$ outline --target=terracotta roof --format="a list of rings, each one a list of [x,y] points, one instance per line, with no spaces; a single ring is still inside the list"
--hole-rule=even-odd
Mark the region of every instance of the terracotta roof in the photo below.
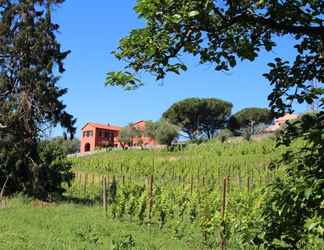
[[[143,122],[145,123],[145,121],[143,120],[139,120],[139,121],[132,123],[132,125],[136,125]]]
[[[294,114],[285,114],[284,116],[280,117],[277,119],[276,120],[276,121],[283,122],[287,121],[288,120],[293,120],[298,118],[298,115]]]
[[[121,127],[110,125],[99,124],[97,123],[89,122],[85,124],[82,128],[82,130],[88,125],[90,125],[96,128],[104,129],[109,130],[120,131]]]

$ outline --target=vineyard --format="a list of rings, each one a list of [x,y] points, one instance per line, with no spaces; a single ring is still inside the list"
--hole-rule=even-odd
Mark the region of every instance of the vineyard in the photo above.
[[[223,143],[212,141],[198,145],[191,144],[183,149],[170,152],[163,150],[150,151],[144,150],[111,151],[78,158],[70,158],[75,174],[74,181],[68,187],[63,199],[52,203],[33,200],[24,196],[12,197],[1,202],[0,226],[2,230],[0,236],[0,249],[73,249],[154,250],[251,249],[269,249],[269,246],[263,245],[258,241],[264,232],[262,225],[263,216],[261,212],[264,207],[264,188],[284,174],[284,170],[275,168],[273,163],[288,149],[283,147],[276,148],[273,140],[267,139],[262,141]],[[313,250],[324,249],[324,242],[321,239],[298,249]],[[277,249],[292,249],[279,243]]]
[[[72,158],[76,179],[72,186],[68,191],[68,196],[81,198],[87,201],[102,204],[104,213],[110,218],[122,221],[127,221],[145,226],[156,227],[162,230],[166,228],[171,230],[176,239],[186,239],[189,245],[200,243],[198,249],[215,249],[220,247],[224,249],[258,249],[253,243],[253,238],[258,225],[253,223],[256,218],[260,201],[260,190],[272,181],[279,172],[271,168],[271,162],[279,158],[286,148],[275,148],[275,142],[268,139],[257,142],[221,143],[214,141],[199,145],[188,145],[185,149],[173,152],[136,150],[108,152],[81,158]]]

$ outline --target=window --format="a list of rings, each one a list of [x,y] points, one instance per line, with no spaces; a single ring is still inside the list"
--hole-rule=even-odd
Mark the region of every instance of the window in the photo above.
[[[83,133],[83,137],[92,137],[93,135],[93,131],[84,131]]]
[[[108,135],[109,137],[108,138],[112,140],[113,138],[113,133],[111,132],[110,131]]]

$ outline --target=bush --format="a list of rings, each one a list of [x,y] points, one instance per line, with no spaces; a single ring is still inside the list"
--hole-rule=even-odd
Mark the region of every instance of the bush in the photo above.
[[[220,131],[217,137],[218,140],[223,143],[227,141],[229,138],[233,136],[233,132],[228,129],[224,129]]]
[[[156,138],[159,143],[163,145],[171,146],[172,142],[176,139],[179,133],[179,131],[178,127],[172,124],[165,120],[163,120],[159,122],[159,125],[157,129],[156,130]]]
[[[128,235],[126,235],[119,240],[113,240],[113,245],[112,249],[115,250],[130,250],[135,248],[135,242],[132,235],[130,234]]]
[[[282,161],[276,161],[272,164],[275,168],[280,169],[283,173],[274,180],[265,190],[264,201],[261,207],[261,211],[262,217],[260,234],[256,236],[261,243],[271,249],[299,249],[311,245],[316,249],[318,244],[323,244],[324,232],[323,226],[324,216],[324,173],[323,169],[324,163],[324,146],[323,141],[324,135],[323,124],[324,113],[305,115],[299,119],[291,123],[287,123],[277,140],[277,144],[283,146],[291,146],[283,156]]]
[[[56,144],[64,151],[62,152],[66,155],[78,153],[80,150],[80,142],[78,139],[74,139],[70,140],[63,137],[56,137],[48,141]]]
[[[0,145],[0,182],[1,188],[4,182],[8,180],[5,190],[5,194],[8,195],[20,193],[40,199],[44,200],[48,200],[52,199],[56,196],[61,196],[65,190],[62,186],[63,182],[69,184],[73,177],[71,170],[71,165],[67,160],[63,150],[57,143],[49,141],[43,141],[38,144],[35,154],[37,157],[33,160],[26,152],[24,147],[11,147],[13,140],[6,145]],[[10,138],[14,139],[14,137],[7,137]]]
[[[34,184],[36,188],[34,190],[34,195],[44,200],[52,199],[58,196],[62,196],[65,190],[62,186],[63,183],[67,183],[69,186],[74,176],[71,170],[71,163],[67,161],[64,150],[57,144],[51,142],[45,141],[38,144],[39,164],[36,166],[37,170],[34,174]]]
[[[253,134],[250,128],[247,128],[243,130],[242,135],[245,140],[250,141],[252,137]]]
[[[148,121],[147,123],[146,121],[144,134],[147,136],[152,138],[156,140],[159,144],[168,146],[169,149],[171,145],[179,135],[179,128],[175,125],[172,124],[168,121],[164,119],[161,120],[157,122]]]

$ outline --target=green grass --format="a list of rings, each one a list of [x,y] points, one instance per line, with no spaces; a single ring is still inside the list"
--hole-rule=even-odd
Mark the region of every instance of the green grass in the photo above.
[[[104,216],[102,208],[95,206],[91,207],[79,205],[67,204],[53,204],[48,207],[38,208],[33,206],[31,201],[24,202],[21,198],[9,200],[8,208],[0,210],[0,249],[43,249],[113,249],[113,241],[122,241],[126,235],[132,235],[135,242],[135,249],[201,249],[201,246],[195,246],[190,236],[182,240],[176,240],[168,230],[161,230],[155,226],[139,225],[125,221],[121,221],[113,220]]]

